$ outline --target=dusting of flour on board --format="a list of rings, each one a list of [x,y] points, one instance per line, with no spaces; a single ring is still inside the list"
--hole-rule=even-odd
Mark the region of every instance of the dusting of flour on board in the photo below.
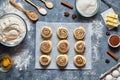
[[[27,49],[23,49],[21,52],[17,53],[16,54],[13,58],[14,63],[16,68],[20,70],[21,70],[25,69],[25,71],[28,67],[30,63],[30,61],[32,58],[32,56],[29,50]]]
[[[92,21],[94,22],[90,23],[91,28],[92,27],[93,32],[92,36],[93,34],[96,38],[96,40],[95,44],[92,45],[92,49],[94,57],[93,55],[93,59],[96,59],[92,61],[98,61],[100,57],[98,56],[101,56],[97,53],[99,53],[98,50],[99,52],[98,48],[100,47],[100,43],[99,42],[100,38],[104,37],[103,36],[103,31],[104,25],[100,22],[102,21]]]

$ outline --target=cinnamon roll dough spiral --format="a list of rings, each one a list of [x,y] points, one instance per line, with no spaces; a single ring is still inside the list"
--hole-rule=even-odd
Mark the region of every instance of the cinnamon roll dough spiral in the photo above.
[[[85,34],[85,30],[84,27],[80,27],[82,26],[78,27],[74,30],[74,37],[79,40],[84,38],[86,33]]]
[[[58,51],[62,53],[67,53],[69,49],[70,45],[69,47],[69,42],[66,40],[62,40],[61,41],[60,40],[58,44],[57,48],[58,46]]]
[[[41,55],[39,61],[39,63],[43,66],[48,66],[49,65],[51,61],[51,57],[47,55]]]
[[[83,53],[85,50],[85,42],[83,41],[78,41],[75,43],[75,47],[74,48],[77,53]]]
[[[52,35],[52,29],[50,27],[46,26],[41,29],[41,34],[43,38],[47,39],[51,37]]]
[[[68,32],[67,28],[63,27],[59,27],[57,30],[57,36],[61,39],[66,39],[68,36]]]
[[[76,55],[74,58],[74,62],[75,66],[80,68],[84,66],[85,66],[86,62],[86,60],[84,56],[80,55]]]
[[[56,65],[57,63],[58,67],[63,68],[67,66],[68,62],[68,56],[66,55],[58,55],[56,59]]]
[[[40,48],[41,52],[46,53],[47,54],[51,52],[52,48],[52,42],[48,40],[44,40],[46,41],[42,41],[40,45]]]

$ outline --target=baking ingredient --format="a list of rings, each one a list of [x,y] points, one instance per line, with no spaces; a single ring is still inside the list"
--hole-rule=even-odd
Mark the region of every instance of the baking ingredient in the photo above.
[[[0,63],[1,67],[0,65],[0,71],[3,72],[8,72],[12,67],[12,63],[13,65],[12,59],[9,55],[5,54],[1,54],[3,55],[0,55],[1,60],[0,58]]]
[[[116,46],[119,45],[120,41],[120,40],[119,36],[115,35],[114,35],[110,37],[109,41],[112,46]]]
[[[63,1],[62,0],[61,4],[71,9],[73,9],[73,7],[70,3]]]
[[[77,0],[76,5],[77,10],[82,14],[85,15],[91,15],[96,12],[97,8],[98,8],[97,1],[98,0]]]
[[[108,54],[113,58],[116,60],[118,60],[120,58],[111,51],[109,50],[108,49],[107,54]]]
[[[106,35],[109,36],[110,34],[109,30],[108,32],[107,30]]]
[[[0,34],[1,39],[0,40],[4,43],[8,44],[9,45],[13,45],[18,43],[22,41],[25,36],[26,32],[26,25],[22,19],[18,16],[13,14],[8,14],[10,15],[7,15],[3,17],[5,19],[2,19],[0,24],[1,28],[0,27],[1,32],[1,36]]]
[[[108,13],[106,16],[106,23],[109,27],[113,28],[118,27],[118,15],[114,13]]]
[[[67,10],[65,13],[64,11],[64,16],[68,17],[70,14]]]
[[[112,73],[113,78],[114,77],[118,77],[120,74],[118,70],[114,70]]]
[[[118,77],[117,80],[120,80],[120,77]]]
[[[45,4],[48,9],[52,9],[54,6],[52,2],[44,0],[40,0],[45,3]]]
[[[77,15],[76,14],[72,14],[72,19],[76,19],[77,17]]]
[[[107,75],[105,79],[106,80],[113,80],[113,77],[111,75]]]
[[[110,63],[110,60],[108,59],[105,60],[106,63]]]

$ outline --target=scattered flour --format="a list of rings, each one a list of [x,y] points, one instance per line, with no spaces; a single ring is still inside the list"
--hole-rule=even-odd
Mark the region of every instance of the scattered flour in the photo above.
[[[16,68],[19,68],[17,69],[21,70],[25,69],[26,70],[30,63],[31,58],[32,60],[32,55],[29,54],[32,54],[28,51],[30,50],[25,49],[21,51],[22,52],[16,53],[16,54],[13,58],[14,63]]]
[[[93,21],[90,25],[92,28],[93,32],[92,37],[94,35],[96,38],[97,39],[95,44],[92,45],[92,48],[93,54],[91,55],[95,55],[92,57],[96,60],[92,60],[95,61],[95,62],[99,60],[100,56],[99,58],[100,54],[99,56],[98,52],[99,54],[98,49],[100,46],[100,42],[99,44],[100,37],[101,39],[103,35],[103,31],[104,25],[100,22],[102,21]]]

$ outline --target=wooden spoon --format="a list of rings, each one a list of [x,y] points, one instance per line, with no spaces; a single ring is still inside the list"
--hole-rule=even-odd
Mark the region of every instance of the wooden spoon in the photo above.
[[[54,6],[52,2],[44,0],[40,0],[43,2],[44,2],[47,8],[52,9]]]
[[[27,17],[32,21],[37,21],[39,17],[38,14],[33,11],[29,10],[26,10],[24,9],[20,6],[13,1],[15,0],[11,0],[9,1],[11,4],[12,5],[19,10],[26,14]]]
[[[44,15],[48,14],[47,13],[46,9],[40,6],[35,5],[34,3],[29,0],[24,0],[30,4],[38,10],[40,14]]]

